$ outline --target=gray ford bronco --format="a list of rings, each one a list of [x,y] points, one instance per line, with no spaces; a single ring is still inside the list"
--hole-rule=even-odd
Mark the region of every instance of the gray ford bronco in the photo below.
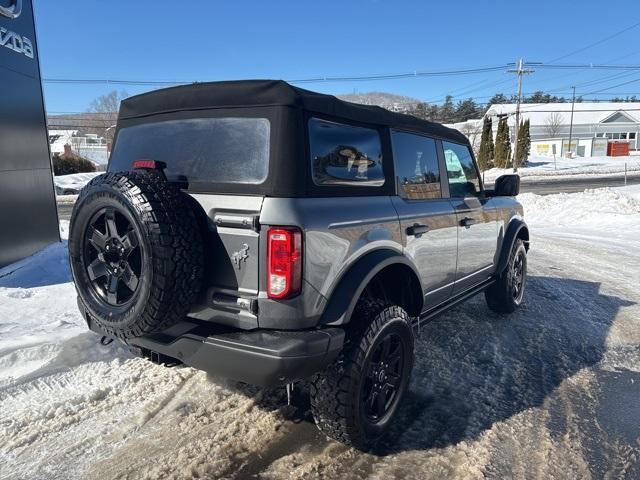
[[[529,234],[521,206],[514,198],[520,186],[517,175],[499,177],[493,190],[484,189],[468,140],[458,131],[376,107],[353,104],[276,81],[259,80],[205,83],[159,90],[122,101],[108,172],[92,180],[80,193],[71,220],[69,248],[79,307],[92,331],[125,342],[137,353],[164,364],[181,363],[219,375],[261,386],[286,385],[298,380],[308,380],[312,412],[319,428],[330,437],[362,449],[368,448],[389,428],[409,384],[414,352],[414,327],[482,291],[491,310],[510,313],[523,302]]]

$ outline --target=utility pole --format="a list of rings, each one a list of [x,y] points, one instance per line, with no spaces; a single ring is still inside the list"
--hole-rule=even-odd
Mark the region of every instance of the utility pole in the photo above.
[[[522,93],[522,76],[525,74],[533,73],[534,69],[525,69],[522,57],[517,63],[517,68],[508,70],[509,73],[516,73],[518,77],[517,86],[517,97],[515,117],[515,123],[516,121],[514,140],[515,138],[512,161],[514,172],[517,172],[517,150],[520,121],[520,108]]]
[[[568,145],[569,157],[570,159],[571,157],[571,151],[572,135],[573,119],[574,115],[575,97],[575,93],[576,87],[572,85],[573,92],[572,99],[572,103],[570,121],[569,143]]]

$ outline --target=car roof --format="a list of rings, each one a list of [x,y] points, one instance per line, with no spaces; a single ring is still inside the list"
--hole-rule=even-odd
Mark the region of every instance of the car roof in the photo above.
[[[122,101],[119,114],[120,120],[138,118],[158,114],[190,110],[203,110],[246,107],[269,107],[282,106],[298,108],[309,112],[327,115],[339,120],[340,118],[352,121],[378,125],[432,135],[465,144],[469,143],[467,138],[459,131],[409,115],[393,112],[377,106],[364,105],[348,102],[331,95],[323,94],[296,87],[282,80],[240,80],[215,82],[198,83],[161,89],[128,98]]]

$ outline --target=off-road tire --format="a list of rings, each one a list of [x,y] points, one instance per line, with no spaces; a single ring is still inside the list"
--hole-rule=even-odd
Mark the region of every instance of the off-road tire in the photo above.
[[[526,281],[527,261],[527,252],[524,244],[521,239],[516,239],[510,253],[509,259],[503,272],[497,277],[496,281],[492,286],[485,290],[485,297],[488,307],[492,310],[499,313],[512,313],[521,305],[523,298]],[[514,292],[514,287],[517,280],[514,268],[519,258],[522,259],[522,276],[520,290],[517,295]]]
[[[391,306],[375,300],[361,300],[355,310],[347,331],[347,336],[344,348],[338,360],[321,372],[313,376],[310,383],[311,410],[318,428],[329,437],[351,446],[365,451],[372,447],[376,442],[390,427],[408,386],[413,365],[414,336],[409,317],[403,309],[397,306]],[[361,402],[363,393],[364,371],[374,350],[382,339],[390,333],[401,335],[404,341],[405,355],[397,396],[393,401],[388,414],[377,425],[366,419]]]
[[[163,330],[184,318],[201,288],[203,272],[203,240],[192,208],[187,202],[186,195],[156,171],[134,171],[130,172],[107,173],[93,179],[81,192],[72,212],[69,239],[70,262],[80,306],[90,318],[109,336],[125,340]],[[87,233],[91,219],[101,211],[115,211],[129,222],[139,237],[142,272],[131,300],[124,305],[114,306],[102,299],[92,286],[86,263]]]

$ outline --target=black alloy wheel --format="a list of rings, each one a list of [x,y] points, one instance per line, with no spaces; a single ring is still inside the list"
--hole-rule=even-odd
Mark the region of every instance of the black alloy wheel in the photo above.
[[[134,224],[125,216],[112,207],[100,209],[92,218],[86,229],[84,240],[85,263],[88,276],[95,294],[104,302],[112,306],[123,306],[132,299],[140,283],[140,279],[143,274],[142,249],[139,235]]]
[[[405,359],[405,351],[402,339],[397,333],[389,332],[375,348],[368,360],[366,367],[361,398],[362,405],[361,407],[367,418],[373,424],[383,421],[390,411],[397,397],[403,374],[402,370],[406,364]]]
[[[526,265],[526,253],[523,249],[516,252],[516,253],[511,270],[512,280],[512,295],[515,302],[520,303],[524,293],[524,289]]]

